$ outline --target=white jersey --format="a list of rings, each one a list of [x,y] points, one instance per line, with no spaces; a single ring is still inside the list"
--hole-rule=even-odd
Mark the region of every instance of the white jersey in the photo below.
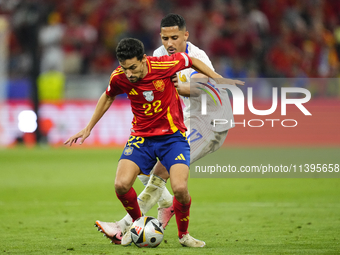
[[[189,99],[188,97],[181,97],[185,105],[184,112],[184,119],[186,120],[190,118],[190,112],[195,114],[191,117],[199,118],[204,125],[208,128],[214,131],[219,132],[227,130],[235,126],[230,124],[234,122],[231,106],[227,91],[220,89],[218,94],[221,98],[222,106],[221,106],[218,98],[215,101],[208,96],[207,99],[207,115],[201,115],[201,102],[197,99],[193,98]],[[187,43],[186,53],[191,57],[197,58],[203,62],[213,70],[215,70],[210,60],[205,52],[189,42]],[[183,83],[190,82],[191,76],[195,73],[197,73],[193,68],[187,68],[177,73],[179,83]],[[154,51],[153,56],[158,56],[168,55],[168,53],[163,45]],[[216,125],[216,127],[212,127],[213,119],[224,119],[228,120],[228,124],[220,125]]]

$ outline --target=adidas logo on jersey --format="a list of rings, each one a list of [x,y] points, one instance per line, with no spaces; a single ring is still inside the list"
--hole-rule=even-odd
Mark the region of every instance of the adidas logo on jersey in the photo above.
[[[129,95],[138,95],[138,94],[133,87],[132,89],[129,93]]]
[[[178,155],[175,159],[176,160],[186,160],[184,156],[182,155],[184,154],[182,154]]]

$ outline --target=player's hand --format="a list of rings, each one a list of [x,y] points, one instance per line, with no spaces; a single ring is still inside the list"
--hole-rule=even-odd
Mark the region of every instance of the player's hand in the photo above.
[[[178,78],[176,73],[175,75],[171,76],[171,79],[177,89],[178,85]]]
[[[64,142],[64,146],[65,145],[69,144],[69,146],[72,146],[73,143],[77,143],[77,141],[80,137],[81,139],[79,144],[81,145],[90,134],[91,132],[85,128],[85,129],[82,130],[75,135],[74,135]]]

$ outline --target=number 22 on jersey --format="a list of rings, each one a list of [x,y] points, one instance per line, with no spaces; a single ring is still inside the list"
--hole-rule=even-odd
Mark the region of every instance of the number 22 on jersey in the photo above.
[[[161,104],[161,100],[157,100],[155,101],[151,104],[152,103],[145,103],[143,104],[143,108],[147,110],[144,111],[145,115],[146,115],[150,116],[154,114],[155,113],[161,112],[162,111]]]

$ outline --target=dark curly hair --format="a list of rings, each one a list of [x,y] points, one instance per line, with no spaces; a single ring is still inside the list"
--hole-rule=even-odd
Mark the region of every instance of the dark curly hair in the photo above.
[[[139,40],[134,38],[126,38],[121,40],[118,44],[116,48],[116,55],[119,62],[123,62],[128,59],[133,59],[131,58],[137,57],[137,60],[141,61],[142,60],[145,53],[144,52],[144,47],[143,43]]]

